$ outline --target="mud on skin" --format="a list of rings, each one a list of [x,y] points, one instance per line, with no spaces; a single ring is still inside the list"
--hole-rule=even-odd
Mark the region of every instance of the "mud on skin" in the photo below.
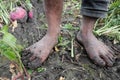
[[[29,57],[31,58],[24,58],[29,60],[29,65],[32,64],[30,65],[34,64],[32,62],[36,61],[34,56],[36,56],[40,58],[39,61],[44,62],[48,56],[50,52],[50,51],[54,46],[55,42],[53,41],[57,39],[54,39],[58,37],[57,33],[59,33],[60,27],[59,28],[60,22],[61,16],[60,16],[62,12],[62,2],[64,1],[60,0],[59,1],[55,0],[55,3],[50,1],[51,0],[45,0],[45,9],[48,23],[48,27],[47,36],[43,37],[40,41],[32,45],[35,46],[31,48],[29,48],[30,50],[33,54],[34,55]],[[97,20],[97,18],[87,16],[83,15],[82,22],[82,24],[80,28],[80,32],[81,32],[78,36],[77,38],[79,42],[83,42],[81,43],[83,44],[85,49],[86,49],[87,53],[91,60],[93,60],[94,63],[100,66],[112,66],[114,62],[114,54],[112,50],[110,49],[103,43],[96,38],[92,32],[94,28],[94,25]],[[34,47],[37,49],[33,49]],[[32,60],[29,59],[32,58]],[[31,64],[30,62],[31,60]]]
[[[33,53],[29,50],[25,50],[21,52],[22,56],[21,54],[21,59],[23,63],[26,68],[35,69],[41,66],[40,58],[36,57],[35,57],[33,61],[31,63],[31,60],[25,58],[29,58],[33,56]]]
[[[41,40],[35,43],[26,49],[21,53],[22,55],[22,60],[24,65],[29,68],[35,69],[39,67],[40,67],[41,63],[43,63],[48,57],[51,52],[52,48],[56,45],[57,41],[57,40],[56,36],[55,38],[51,36],[46,34]]]

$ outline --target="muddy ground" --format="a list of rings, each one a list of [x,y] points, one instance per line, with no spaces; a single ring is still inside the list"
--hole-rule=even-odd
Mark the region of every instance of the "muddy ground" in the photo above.
[[[32,75],[31,73],[32,79],[33,80],[120,80],[120,44],[113,44],[113,40],[111,39],[109,39],[105,36],[100,37],[99,39],[105,42],[109,47],[114,47],[113,51],[114,50],[117,56],[116,62],[115,63],[113,67],[104,67],[104,68],[97,66],[91,62],[86,53],[83,47],[79,45],[73,40],[73,48],[74,56],[72,59],[71,54],[71,43],[69,42],[67,44],[67,41],[71,41],[73,38],[74,40],[75,35],[71,35],[71,34],[75,34],[78,30],[77,28],[81,25],[80,24],[81,17],[70,17],[74,15],[66,15],[66,17],[63,13],[62,26],[63,26],[68,23],[72,23],[74,28],[75,29],[70,29],[69,31],[62,28],[61,31],[61,35],[60,35],[63,39],[63,41],[64,45],[60,45],[60,41],[57,46],[56,44],[57,49],[54,49],[54,53],[53,51],[48,58],[42,66],[41,67],[45,70],[41,70],[40,72],[37,70],[33,70]],[[28,21],[24,23],[17,23],[19,24],[14,33],[13,33],[21,43],[22,45],[27,47],[27,46],[31,45],[39,40],[45,35],[46,29],[46,22],[44,14],[43,6],[41,1],[39,0],[32,0],[32,1],[34,8],[34,19]],[[5,77],[9,78],[11,77],[11,73],[9,71],[9,61],[2,57],[0,59],[0,77]],[[1,78],[0,80],[2,80]],[[5,80],[4,78],[3,80]],[[70,32],[72,33],[69,33]]]

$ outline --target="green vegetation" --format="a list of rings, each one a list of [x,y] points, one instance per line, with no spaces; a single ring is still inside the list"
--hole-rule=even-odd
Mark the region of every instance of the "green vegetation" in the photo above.
[[[79,30],[79,26],[77,25],[78,26],[74,26],[73,22],[75,21],[76,17],[77,17],[81,16],[79,15],[80,5],[80,0],[69,0],[71,1],[67,1],[63,2],[65,3],[64,7],[63,18],[64,16],[66,20],[64,21],[66,21],[63,25],[62,27],[63,35],[60,35],[58,41],[59,39],[59,43],[58,46],[62,46],[63,49],[68,49],[68,46],[71,45],[70,52],[71,50],[71,57],[74,57],[73,42],[74,42],[73,40],[75,36],[74,37],[75,33],[73,32]],[[103,35],[107,36],[111,39],[113,39],[115,43],[119,43],[120,41],[120,0],[114,0],[114,2],[111,2],[111,4],[109,6],[108,16],[107,17],[103,19],[99,19],[96,24],[95,27],[94,32],[96,36],[103,36]],[[67,35],[67,39],[66,37]]]
[[[30,0],[20,1],[22,0],[0,0],[0,23],[2,26],[2,28],[0,28],[0,55],[4,56],[10,60],[14,65],[17,70],[17,73],[19,73],[23,74],[24,71],[27,76],[27,74],[23,64],[21,60],[20,52],[23,50],[23,46],[20,45],[17,40],[15,36],[14,36],[10,33],[9,32],[9,27],[13,26],[11,27],[14,27],[12,28],[17,27],[17,22],[15,21],[16,22],[12,22],[10,19],[10,12],[15,10],[16,7],[20,6],[26,9],[27,10],[33,9],[32,8],[32,3],[31,5]]]
[[[9,13],[15,9],[15,7],[19,6],[23,7],[27,10],[33,9],[32,8],[32,3],[31,5],[30,0],[24,0],[26,1],[18,0],[3,0],[5,1],[1,0],[0,1],[0,23],[1,23],[5,25],[11,24],[10,23],[11,20],[10,19]],[[4,4],[4,5],[3,6],[3,4]]]
[[[100,20],[97,21],[96,26],[98,27],[95,27],[95,31],[94,31],[96,35],[101,36],[101,35],[105,35],[109,37],[110,38],[112,38],[118,42],[120,42],[120,0],[115,0],[115,1],[111,3],[108,14],[107,18]]]
[[[19,52],[23,49],[23,47],[17,43],[17,39],[10,33],[8,33],[8,26],[4,26],[0,31],[0,34],[2,34],[2,39],[0,39],[0,54],[4,56],[14,63],[15,64],[17,64],[19,72],[21,72],[22,74],[23,70],[24,66],[23,66]]]

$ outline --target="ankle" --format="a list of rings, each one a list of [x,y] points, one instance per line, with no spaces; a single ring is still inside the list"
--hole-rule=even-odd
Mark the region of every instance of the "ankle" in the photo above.
[[[60,33],[60,27],[55,27],[53,26],[52,28],[48,27],[47,34],[51,36],[58,36]]]
[[[57,39],[59,35],[59,33],[53,33],[55,34],[51,33],[53,34],[49,33],[46,33],[46,37],[47,36],[53,39]]]
[[[89,38],[94,35],[93,34],[93,33],[89,31],[86,31],[82,30],[78,33],[80,33],[80,37],[83,38]]]

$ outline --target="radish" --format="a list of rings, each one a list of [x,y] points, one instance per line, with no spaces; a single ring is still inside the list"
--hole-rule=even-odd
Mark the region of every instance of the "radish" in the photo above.
[[[21,20],[25,18],[27,21],[26,15],[27,17],[27,13],[26,10],[21,7],[16,7],[15,10],[10,13],[10,18],[12,21],[17,20]],[[23,22],[23,21],[22,20],[22,22]]]
[[[28,13],[28,16],[31,20],[33,17],[33,10],[30,10]]]

